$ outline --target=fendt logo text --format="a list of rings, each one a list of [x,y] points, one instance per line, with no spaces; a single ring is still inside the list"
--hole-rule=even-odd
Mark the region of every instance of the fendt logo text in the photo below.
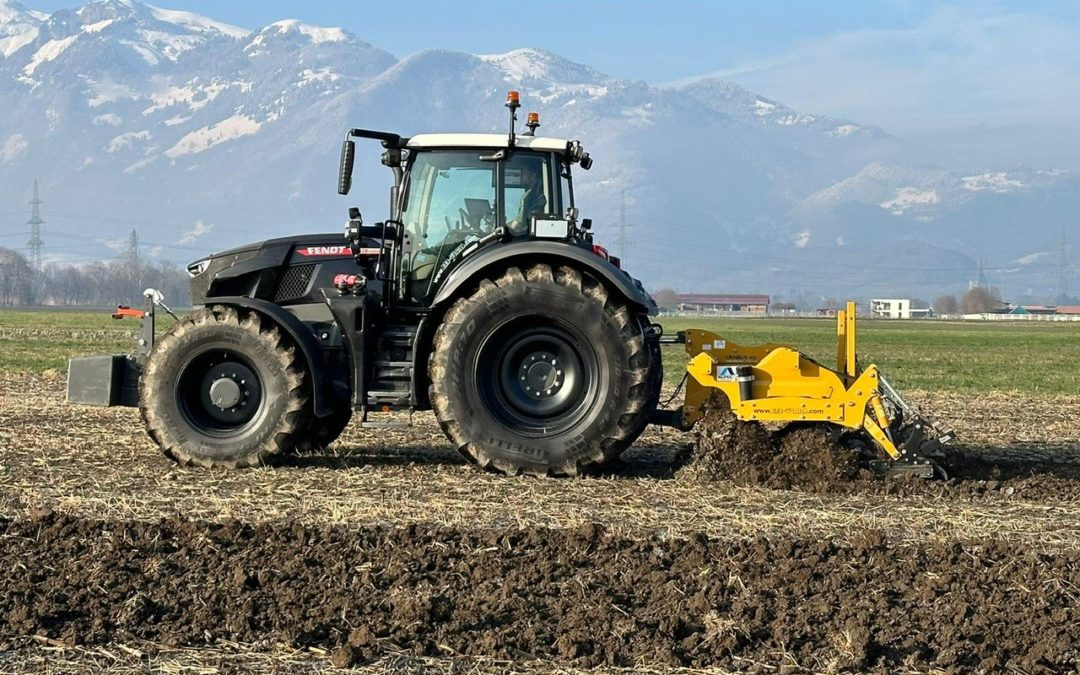
[[[350,255],[350,250],[348,245],[337,245],[335,246],[310,246],[297,249],[297,253],[304,256],[331,256]]]

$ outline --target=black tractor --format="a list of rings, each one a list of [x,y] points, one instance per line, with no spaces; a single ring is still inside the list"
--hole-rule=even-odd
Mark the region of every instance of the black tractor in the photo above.
[[[509,134],[428,134],[411,137],[352,128],[342,149],[339,193],[350,192],[356,137],[380,142],[383,162],[395,175],[387,221],[365,226],[358,209],[351,209],[346,234],[322,234],[273,239],[216,254],[189,265],[194,309],[157,340],[144,332],[144,356],[107,366],[114,391],[104,393],[111,403],[138,403],[151,438],[175,461],[203,466],[247,467],[266,463],[294,450],[322,446],[336,439],[355,413],[361,426],[377,428],[407,424],[412,411],[431,409],[454,446],[478,466],[511,474],[573,475],[618,456],[639,436],[656,409],[661,384],[660,329],[648,319],[657,309],[649,294],[592,237],[589,219],[579,220],[571,176],[575,165],[587,170],[593,161],[578,142],[535,136],[538,119],[530,113],[527,133],[515,133],[517,94],[511,91]],[[73,362],[71,387],[78,400],[79,378],[97,377]]]

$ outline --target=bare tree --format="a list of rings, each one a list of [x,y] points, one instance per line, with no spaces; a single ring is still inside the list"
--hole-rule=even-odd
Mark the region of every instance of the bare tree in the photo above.
[[[951,315],[960,313],[960,304],[954,295],[943,295],[935,300],[932,306],[936,314],[946,314]]]
[[[1001,308],[1004,303],[1002,302],[999,289],[980,286],[976,286],[967,291],[960,302],[964,313],[969,314],[985,313],[994,311]]]
[[[17,252],[6,248],[0,248],[0,305],[15,306],[32,304],[33,299],[34,274],[26,258]]]
[[[40,301],[51,305],[113,307],[119,304],[141,306],[143,302],[142,294],[145,289],[152,287],[162,291],[170,304],[184,306],[190,302],[189,280],[185,271],[166,262],[161,263],[132,265],[129,261],[107,263],[99,262],[83,265],[71,265],[55,264],[47,266],[44,272]]]
[[[679,303],[679,295],[674,289],[668,288],[662,288],[652,292],[652,297],[659,307],[666,309],[676,309]]]

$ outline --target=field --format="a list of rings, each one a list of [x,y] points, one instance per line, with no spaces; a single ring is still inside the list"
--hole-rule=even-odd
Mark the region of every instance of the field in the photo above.
[[[571,480],[508,478],[478,472],[450,450],[431,415],[419,415],[411,430],[371,433],[353,426],[326,452],[291,458],[281,467],[229,472],[177,468],[159,456],[132,409],[69,408],[62,399],[67,355],[128,350],[134,326],[87,313],[0,313],[0,671],[317,672],[343,666],[362,672],[591,672],[1072,672],[1080,668],[1080,374],[1080,335],[1073,326],[871,322],[860,324],[863,360],[877,362],[924,409],[959,435],[947,481],[866,480],[782,490],[696,478],[684,468],[693,434],[651,429],[618,463],[602,474]],[[734,341],[789,341],[828,363],[834,351],[831,322],[792,320],[692,321],[665,321],[669,330],[695,325],[720,332]],[[674,347],[666,353],[672,392],[682,357]]]

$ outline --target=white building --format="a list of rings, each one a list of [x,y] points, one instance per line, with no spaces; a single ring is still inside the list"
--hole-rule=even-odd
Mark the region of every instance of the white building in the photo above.
[[[875,318],[887,318],[900,319],[923,318],[929,315],[929,309],[912,309],[911,299],[903,298],[905,299],[871,299],[871,316]]]

